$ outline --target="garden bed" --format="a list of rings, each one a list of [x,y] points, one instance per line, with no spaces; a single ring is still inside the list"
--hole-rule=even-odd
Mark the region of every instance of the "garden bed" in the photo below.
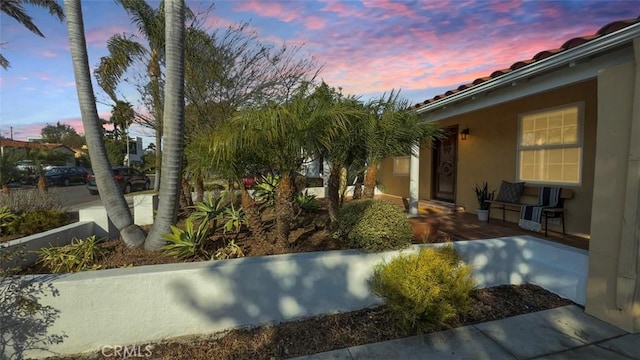
[[[356,311],[320,316],[298,321],[248,328],[195,336],[188,336],[166,340],[161,342],[137,345],[141,352],[150,351],[153,359],[165,360],[176,359],[266,359],[281,359],[314,354],[331,350],[400,338],[415,335],[397,327],[389,311],[384,305]],[[451,322],[444,327],[433,329],[435,331],[505,318],[513,316],[572,304],[573,303],[534,285],[505,285],[482,289],[473,290],[471,310],[463,317]],[[113,349],[105,348],[104,355],[100,352],[75,356],[57,357],[53,359],[112,359]]]

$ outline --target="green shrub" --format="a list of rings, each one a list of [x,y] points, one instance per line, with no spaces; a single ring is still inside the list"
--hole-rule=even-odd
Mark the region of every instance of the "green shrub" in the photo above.
[[[401,208],[390,202],[371,199],[364,199],[347,202],[338,212],[334,237],[349,240],[352,247],[375,251],[379,251],[404,248],[411,244],[412,236],[412,231],[406,215]]]
[[[7,231],[9,234],[30,235],[46,231],[66,225],[71,222],[71,218],[68,213],[56,210],[40,210],[19,215],[7,225]]]
[[[448,246],[441,248],[425,248],[416,254],[401,255],[386,263],[378,264],[375,268],[373,277],[369,281],[373,293],[383,298],[390,310],[403,328],[409,331],[416,331],[420,333],[437,329],[446,326],[447,322],[462,314],[467,310],[470,303],[470,294],[474,286],[470,266],[463,264],[452,246]]]
[[[16,215],[5,205],[6,206],[0,206],[0,234],[2,234],[3,228],[7,227],[16,219]]]
[[[163,235],[163,239],[167,240],[169,243],[161,248],[167,255],[181,259],[190,258],[203,253],[203,244],[209,235],[207,223],[203,221],[196,227],[193,219],[188,217],[185,221],[185,231],[171,224],[172,233]]]
[[[58,189],[50,189],[49,191],[45,192],[38,189],[22,189],[12,191],[8,194],[0,194],[0,206],[6,206],[15,214],[27,213],[39,211],[54,210],[62,211],[64,208]]]
[[[104,239],[99,239],[94,236],[83,239],[74,238],[71,243],[65,246],[44,248],[40,250],[38,262],[44,267],[53,273],[65,273],[92,270],[96,270],[101,267],[98,263],[105,255],[107,251],[99,245]]]
[[[317,200],[315,195],[310,195],[306,189],[305,192],[297,194],[295,200],[298,205],[302,210],[311,212],[319,210],[319,204]]]

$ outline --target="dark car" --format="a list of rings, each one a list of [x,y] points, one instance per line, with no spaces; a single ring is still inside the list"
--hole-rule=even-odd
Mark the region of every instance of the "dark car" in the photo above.
[[[116,167],[112,169],[115,179],[125,194],[133,191],[148,190],[150,187],[150,179],[143,173],[131,167]],[[98,195],[98,190],[94,176],[91,172],[87,177],[87,188],[92,195]]]
[[[56,185],[63,186],[68,186],[71,184],[85,184],[87,180],[86,178],[89,173],[85,168],[76,166],[55,166],[47,170],[44,174],[47,185],[52,186]],[[38,180],[36,177],[36,182]]]

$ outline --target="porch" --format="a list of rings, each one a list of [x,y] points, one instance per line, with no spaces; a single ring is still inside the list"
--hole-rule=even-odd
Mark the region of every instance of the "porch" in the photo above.
[[[477,220],[477,215],[459,211],[450,213],[445,213],[434,211],[428,203],[420,200],[418,208],[420,218],[424,221],[431,219],[438,219],[440,223],[437,241],[454,241],[487,239],[523,235],[528,235],[585,250],[589,250],[589,239],[552,231],[548,231],[548,236],[544,236],[544,232],[533,232],[521,228],[515,223],[500,220],[492,218],[489,222],[482,222]],[[393,202],[403,207],[402,198],[395,196],[382,194],[375,197]]]

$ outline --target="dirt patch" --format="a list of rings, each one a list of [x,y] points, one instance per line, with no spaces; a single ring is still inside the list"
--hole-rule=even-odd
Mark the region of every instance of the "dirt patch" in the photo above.
[[[281,359],[313,354],[331,350],[400,338],[415,335],[397,327],[391,314],[385,305],[351,312],[321,316],[297,321],[195,336],[189,336],[167,340],[159,343],[143,344],[138,347],[143,350],[150,349],[153,359],[167,360],[172,359],[214,359],[218,360],[231,359]],[[508,286],[473,290],[472,303],[469,313],[434,331],[479,323],[571,304],[573,303],[534,285]],[[66,357],[57,357],[52,359],[106,359],[113,358],[94,353],[89,355]]]

